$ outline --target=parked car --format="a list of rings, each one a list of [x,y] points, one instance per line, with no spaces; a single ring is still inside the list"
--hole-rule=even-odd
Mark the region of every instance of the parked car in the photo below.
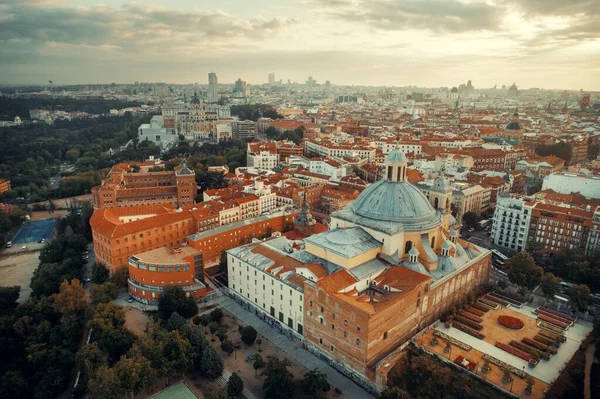
[[[22,252],[27,250],[27,245],[23,245],[20,250]]]
[[[92,281],[91,280],[90,278],[85,278],[84,281],[84,283],[88,283]]]
[[[82,258],[82,260],[87,261],[89,258],[89,256],[87,255],[83,255]]]
[[[6,243],[6,248],[11,248],[12,246],[12,242],[10,241]]]
[[[469,230],[468,228],[468,232],[472,233],[473,232],[476,230],[474,228],[470,228]]]
[[[133,303],[134,301],[134,300],[131,296],[129,297],[125,300],[129,303]]]
[[[46,241],[46,239],[41,239],[37,242],[40,243],[45,243]]]

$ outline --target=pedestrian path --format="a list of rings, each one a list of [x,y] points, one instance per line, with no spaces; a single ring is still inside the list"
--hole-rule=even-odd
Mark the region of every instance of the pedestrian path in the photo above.
[[[317,357],[301,347],[299,343],[291,340],[273,328],[270,327],[251,313],[246,310],[229,297],[222,296],[211,302],[222,307],[239,319],[246,325],[250,325],[256,329],[258,333],[264,337],[281,350],[304,366],[309,369],[317,369],[326,374],[329,382],[332,386],[340,389],[345,397],[349,399],[372,399],[374,397],[359,386],[323,361]]]

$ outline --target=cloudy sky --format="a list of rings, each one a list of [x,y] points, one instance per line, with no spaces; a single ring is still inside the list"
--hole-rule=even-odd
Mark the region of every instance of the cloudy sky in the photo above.
[[[220,82],[232,82],[239,77],[253,84],[266,82],[268,72],[275,72],[276,78],[302,82],[311,74],[319,83],[329,79],[333,84],[453,86],[471,79],[476,87],[485,88],[515,82],[522,88],[532,87],[600,90],[600,0],[183,0],[126,2],[117,0],[0,0],[0,84],[42,83],[51,80],[61,84],[149,81],[164,81],[174,83],[207,82],[207,72],[216,71]]]

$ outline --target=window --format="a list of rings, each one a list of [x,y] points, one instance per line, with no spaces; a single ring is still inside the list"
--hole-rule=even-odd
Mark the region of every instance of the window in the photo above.
[[[335,324],[332,323],[332,330],[335,330]]]
[[[343,334],[346,339],[347,336],[347,331],[343,331],[345,332]]]
[[[344,326],[347,326],[348,324],[348,322],[345,318],[344,322]]]
[[[361,330],[359,326],[357,326],[357,333],[360,334]]]
[[[333,352],[334,352],[334,346],[332,345],[330,345],[330,351]]]
[[[360,340],[358,337],[356,340],[356,345],[360,345]]]
[[[383,337],[384,341],[386,338],[387,340],[388,334],[387,330],[386,332],[384,332]]]
[[[322,346],[323,345],[323,341],[322,338],[319,338],[319,342]]]

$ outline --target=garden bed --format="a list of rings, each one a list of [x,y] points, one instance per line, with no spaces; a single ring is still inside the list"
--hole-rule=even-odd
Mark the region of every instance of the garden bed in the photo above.
[[[452,325],[457,329],[477,338],[483,340],[485,337],[485,335],[476,330],[469,327],[459,322],[456,322]]]
[[[495,346],[524,360],[529,361],[533,360],[532,359],[532,358],[529,354],[529,353],[522,351],[514,347],[498,342],[495,345]]]
[[[541,328],[548,330],[553,333],[562,335],[564,334],[564,330],[559,327],[544,321],[539,321],[537,325]]]
[[[566,338],[562,334],[558,334],[551,332],[543,330],[541,330],[538,334],[542,336],[550,339],[556,342],[562,343],[566,342]]]
[[[535,340],[533,340],[529,338],[524,338],[520,341],[524,344],[534,348],[543,352],[547,352],[553,355],[557,353],[557,351],[556,347],[539,342]]]
[[[461,323],[475,330],[480,331],[483,329],[483,326],[476,322],[464,317],[457,315],[454,320],[456,323],[456,321]]]
[[[468,312],[469,311],[464,311],[460,313],[460,316],[464,317],[477,323],[481,323],[484,321],[481,318]]]
[[[550,313],[563,318],[569,321],[574,322],[576,319],[573,317],[561,312],[545,307],[542,306],[537,308],[548,313]]]
[[[543,315],[547,317],[551,318],[568,325],[573,327],[573,322],[562,317],[554,314],[550,313],[538,308],[533,312],[539,315]]]
[[[524,322],[518,318],[506,315],[503,315],[498,317],[498,322],[503,326],[512,330],[520,330],[524,328]]]
[[[542,314],[538,314],[538,320],[539,320],[550,323],[561,328],[565,330],[569,328],[569,324],[556,320],[555,318],[546,316]]]
[[[536,349],[532,348],[527,345],[523,344],[523,343],[512,340],[513,341],[510,341],[509,345],[515,348],[527,353],[533,358],[541,358],[542,354],[542,352]]]
[[[484,299],[491,301],[498,304],[499,305],[506,307],[510,304],[509,303],[499,298],[497,298],[490,294],[485,296]]]
[[[480,298],[477,302],[477,304],[482,304],[480,305],[486,306],[490,309],[496,310],[497,309],[500,307],[497,303],[487,300],[484,298]]]
[[[492,356],[487,354],[483,354],[482,359],[487,360],[491,363],[498,366],[502,369],[509,369],[511,373],[515,374],[521,378],[524,378],[528,375],[523,370],[515,368],[515,367],[508,364]]]
[[[476,303],[474,303],[470,306],[484,313],[487,313],[490,309],[489,307],[482,304]]]
[[[520,300],[516,298],[510,296],[506,294],[502,294],[497,292],[498,291],[495,291],[490,294],[508,302],[512,305],[514,305],[520,308],[524,306],[524,303]]]
[[[485,312],[475,308],[471,306],[467,308],[466,311],[479,317],[483,316],[485,313]]]

